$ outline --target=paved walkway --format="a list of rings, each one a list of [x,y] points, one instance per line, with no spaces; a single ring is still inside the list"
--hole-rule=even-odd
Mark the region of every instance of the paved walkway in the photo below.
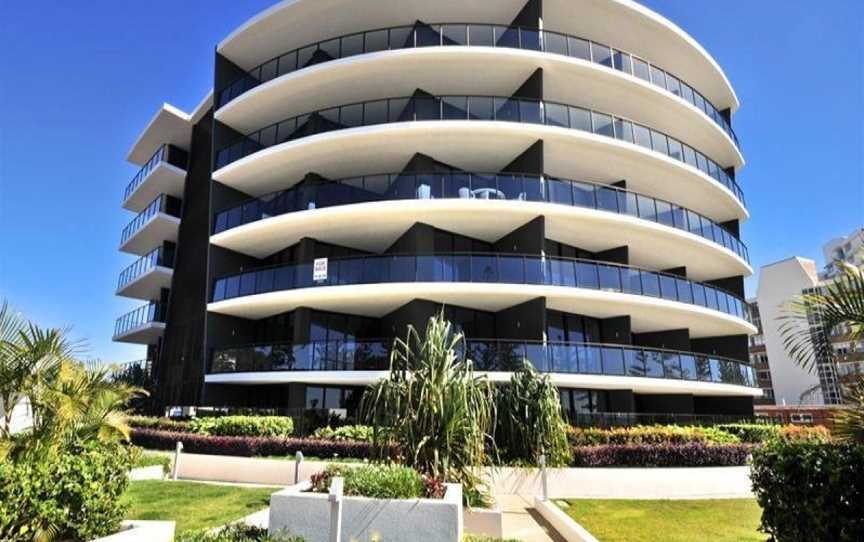
[[[503,537],[515,539],[526,542],[566,542],[533,508],[531,497],[516,495],[502,495],[497,497],[498,504],[502,511],[503,518]]]

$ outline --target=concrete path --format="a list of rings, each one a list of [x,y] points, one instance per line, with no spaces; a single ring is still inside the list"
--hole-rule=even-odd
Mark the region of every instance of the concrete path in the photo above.
[[[526,542],[566,542],[532,507],[533,499],[526,496],[514,495],[502,495],[497,498],[498,506],[502,509],[503,521],[503,538],[516,539]]]

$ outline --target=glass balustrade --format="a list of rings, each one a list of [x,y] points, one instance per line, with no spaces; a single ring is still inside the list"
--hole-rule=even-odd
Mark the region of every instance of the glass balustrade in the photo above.
[[[313,281],[313,263],[306,263],[262,268],[217,279],[214,284],[212,301],[216,302],[239,297],[278,291],[325,286],[410,282],[497,283],[574,287],[649,296],[696,305],[729,314],[747,320],[748,314],[742,299],[720,288],[693,281],[671,274],[647,271],[627,266],[580,259],[544,258],[537,256],[482,253],[449,253],[422,255],[379,255],[329,260],[326,280]]]
[[[174,250],[167,250],[163,247],[159,247],[144,256],[143,256],[122,271],[118,280],[118,290],[157,266],[172,268],[173,264]]]
[[[118,318],[115,323],[114,337],[117,337],[146,324],[154,322],[165,322],[165,307],[161,303],[155,302],[150,302]]]
[[[636,217],[690,232],[729,249],[745,260],[749,261],[747,247],[734,234],[722,226],[697,213],[665,201],[611,186],[524,174],[455,172],[451,173],[423,173],[370,175],[299,187],[276,192],[250,200],[215,214],[213,232],[216,234],[238,226],[278,215],[305,210],[360,203],[415,199],[459,199],[524,201],[553,203],[602,210]]]
[[[164,162],[185,170],[187,166],[188,154],[184,151],[171,145],[161,145],[144,166],[140,169],[126,187],[124,194],[123,201],[127,200],[137,188],[160,163]]]
[[[746,363],[732,359],[698,353],[611,344],[579,343],[554,343],[496,340],[469,340],[464,347],[477,371],[513,371],[520,367],[523,360],[528,360],[539,372],[639,377],[721,383],[758,387],[755,369]],[[301,344],[283,343],[265,343],[214,350],[209,373],[276,371],[388,371],[392,340],[357,340],[353,341],[324,341]]]
[[[517,98],[478,96],[438,96],[393,98],[350,104],[293,117],[271,125],[249,134],[219,150],[216,156],[215,169],[219,169],[260,150],[289,141],[327,132],[357,127],[403,122],[446,120],[471,120],[528,123],[578,130],[631,143],[694,167],[723,185],[744,205],[743,193],[730,173],[699,151],[680,141],[650,128],[613,115],[558,103]]]
[[[527,28],[475,23],[446,23],[395,27],[356,33],[311,44],[280,55],[257,66],[217,92],[217,109],[239,96],[261,84],[283,75],[317,64],[367,53],[431,46],[464,46],[509,48],[537,51],[577,58],[634,76],[663,89],[694,106],[724,130],[738,146],[738,139],[726,115],[695,89],[680,78],[630,53],[590,40],[554,32]]]
[[[151,218],[161,212],[179,218],[181,209],[181,200],[168,195],[162,194],[155,199],[143,210],[122,230],[121,237],[121,245],[124,243],[146,224]]]

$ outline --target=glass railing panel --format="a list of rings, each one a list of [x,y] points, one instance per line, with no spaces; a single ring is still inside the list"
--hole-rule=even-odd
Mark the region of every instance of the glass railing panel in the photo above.
[[[130,222],[121,232],[121,244],[125,243],[132,236],[154,216],[161,212],[176,217],[180,217],[180,200],[163,194],[159,196],[155,199]]]
[[[164,313],[162,305],[157,302],[152,302],[136,309],[118,318],[115,323],[114,335],[115,337],[126,333],[140,326],[153,322],[164,322]]]
[[[143,256],[122,271],[118,280],[118,289],[131,282],[156,266],[173,267],[173,250],[167,250],[163,247],[159,247],[144,256]]]
[[[630,131],[634,143],[695,167],[727,187],[743,203],[743,194],[733,178],[714,162],[681,142],[664,134],[605,113],[565,105],[526,99],[477,96],[446,96],[442,97],[417,97],[395,98],[342,106],[303,115],[277,123],[252,133],[220,150],[214,163],[217,169],[259,150],[290,140],[330,131],[359,126],[368,126],[390,122],[430,121],[437,120],[493,120],[511,122],[544,124],[591,132],[606,137],[629,140]],[[666,206],[658,212],[660,222],[670,225],[675,225],[674,210]],[[627,130],[623,136],[617,133],[619,129]],[[565,119],[564,108],[568,111]]]
[[[708,358],[699,354],[626,345],[565,342],[515,341],[492,339],[470,340],[459,344],[459,352],[472,360],[476,371],[516,371],[527,361],[540,372],[556,373],[659,378],[674,380],[696,380],[741,385],[753,387],[757,385],[754,369],[745,362],[724,358],[712,358],[710,362],[715,369],[714,373],[707,372]],[[349,338],[344,340],[319,341],[297,344],[275,342],[232,347],[216,350],[211,358],[209,372],[214,373],[269,371],[362,371],[367,370],[382,371],[388,369],[392,339],[359,339]]]
[[[640,78],[686,101],[702,112],[728,134],[738,146],[738,139],[725,116],[699,93],[681,79],[666,71],[626,52],[585,39],[537,29],[480,24],[445,23],[375,30],[348,35],[305,46],[264,62],[217,92],[217,109],[249,90],[276,77],[304,68],[332,60],[354,56],[359,54],[416,47],[447,46],[503,47],[547,52],[581,59]]]
[[[406,282],[459,282],[525,284],[540,284],[563,287],[574,287],[644,295],[703,306],[744,319],[748,317],[739,298],[718,288],[691,281],[675,275],[642,270],[624,265],[585,260],[506,254],[467,253],[408,255],[400,254],[331,259],[328,263],[328,274],[327,280],[312,282],[312,265],[308,263],[263,268],[217,279],[214,283],[212,300],[216,302],[239,297],[289,289],[329,286]]]

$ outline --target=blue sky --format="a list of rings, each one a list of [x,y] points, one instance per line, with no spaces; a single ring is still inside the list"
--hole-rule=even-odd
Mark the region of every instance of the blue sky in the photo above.
[[[214,46],[236,26],[273,2],[269,0],[150,0],[143,2],[92,0],[85,2],[31,0],[0,2],[0,295],[43,326],[73,327],[73,336],[88,340],[91,355],[111,362],[143,358],[143,347],[111,343],[114,319],[141,302],[113,297],[119,272],[134,259],[117,251],[120,231],[132,216],[120,208],[121,193],[138,168],[123,161],[129,146],[164,100],[190,112],[211,86]],[[645,0],[645,4],[683,27],[717,59],[736,89],[742,106],[733,122],[748,164],[739,176],[752,218],[742,228],[754,268],[793,255],[813,256],[821,266],[821,244],[864,223],[864,128],[862,75],[864,71],[864,3],[857,0],[698,0]],[[747,287],[756,288],[754,276]]]

